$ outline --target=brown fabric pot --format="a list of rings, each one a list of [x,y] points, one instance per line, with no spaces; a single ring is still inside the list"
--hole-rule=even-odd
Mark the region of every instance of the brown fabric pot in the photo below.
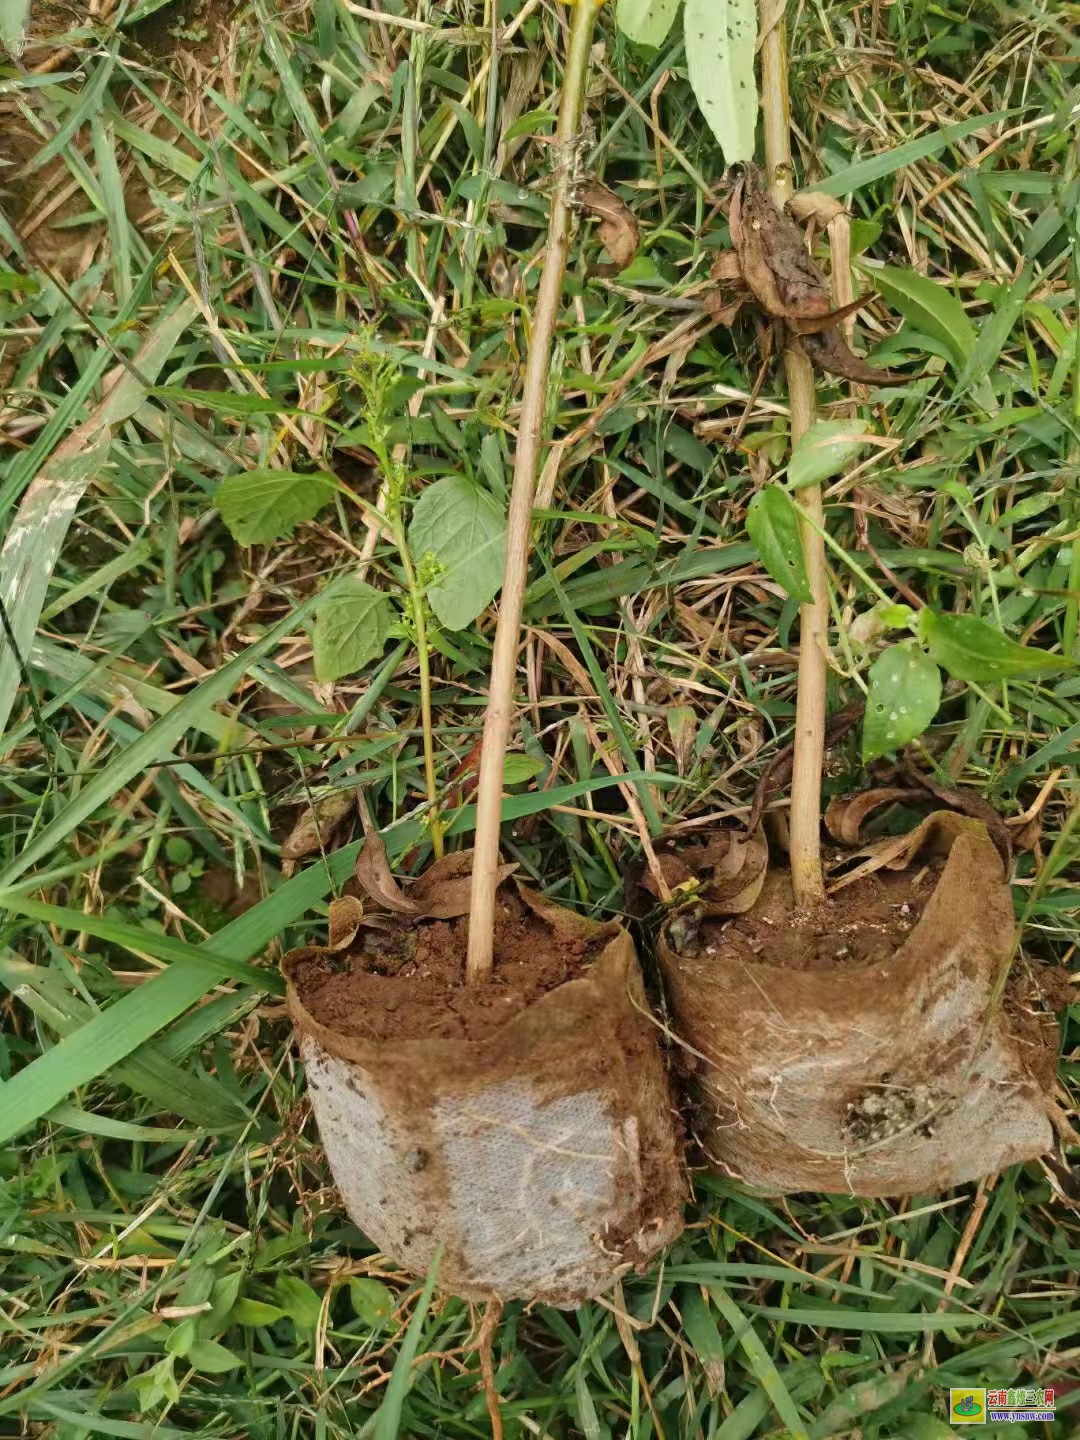
[[[922,913],[896,948],[865,963],[840,962],[812,969],[758,961],[717,922],[708,922],[688,948],[674,916],[664,927],[658,950],[679,1037],[694,1054],[697,1135],[708,1158],[724,1173],[769,1193],[812,1190],[883,1196],[942,1190],[1037,1156],[1052,1145],[1050,1112],[1057,1043],[1057,1023],[1009,995],[1001,1002],[1016,926],[999,854],[980,822],[940,813],[919,827],[922,854],[936,848],[945,861],[936,879],[923,869]],[[820,918],[797,915],[786,875],[772,871],[744,907],[747,921],[765,913],[776,929],[766,948],[774,961],[786,942]],[[837,955],[852,953],[851,903],[847,923],[834,933]],[[909,876],[892,876],[886,900],[903,913],[902,885]]]
[[[378,983],[363,992],[379,1038],[328,1026],[315,1017],[318,987],[341,961],[338,952],[308,949],[294,952],[284,961],[290,1011],[299,1037],[312,1102],[332,1172],[352,1219],[382,1250],[415,1274],[426,1273],[441,1245],[440,1285],[467,1298],[523,1298],[569,1307],[610,1287],[624,1272],[645,1262],[680,1233],[684,1182],[674,1111],[656,1029],[649,1018],[635,950],[628,934],[616,925],[596,926],[519,886],[520,899],[529,907],[532,945],[588,936],[592,944],[579,974],[536,998],[513,999],[513,977],[502,978],[497,947],[494,998],[459,987],[446,994],[448,1016],[491,1001],[498,1010],[482,1037],[393,1035],[394,1018],[373,1014],[381,1005]],[[352,963],[380,964],[379,933],[359,933]]]

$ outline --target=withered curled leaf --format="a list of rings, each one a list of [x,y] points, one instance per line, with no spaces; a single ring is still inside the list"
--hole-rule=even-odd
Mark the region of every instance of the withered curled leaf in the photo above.
[[[418,907],[418,913],[426,918],[451,919],[466,914],[470,906],[470,899],[473,852],[469,850],[446,855],[427,869],[418,879],[412,889],[410,897]],[[517,868],[516,864],[504,864],[496,870],[496,886],[501,885]]]
[[[357,862],[356,874],[361,886],[367,894],[385,908],[399,915],[415,916],[420,913],[420,906],[404,894],[390,870],[385,845],[379,832],[373,829],[368,832]]]
[[[913,378],[872,367],[851,352],[836,323],[866,304],[865,298],[834,310],[828,282],[806,250],[803,234],[795,223],[776,206],[765,185],[761,172],[748,164],[734,190],[729,213],[730,228],[744,281],[763,310],[774,319],[782,320],[789,334],[797,339],[809,359],[818,369],[859,383],[878,384]]]
[[[357,862],[356,873],[361,886],[370,898],[385,909],[412,920],[429,919],[454,919],[469,911],[473,852],[464,851],[446,855],[427,869],[413,884],[408,895],[403,891],[390,870],[385,847],[380,834],[372,829],[367,837]],[[498,867],[496,884],[500,884],[517,869],[515,863]]]
[[[281,847],[282,859],[296,860],[329,848],[334,832],[355,807],[355,789],[344,789],[335,791],[304,808]]]
[[[662,875],[670,890],[676,891],[696,880],[699,888],[693,890],[693,899],[702,917],[742,914],[752,908],[761,893],[768,865],[768,846],[761,832],[749,835],[727,830],[711,830],[698,839],[670,840],[658,847],[657,857]],[[659,893],[653,876],[644,875],[641,886],[655,896]]]
[[[797,225],[778,209],[766,188],[760,170],[748,164],[734,189],[729,212],[730,229],[745,281],[764,311],[775,318],[793,321],[803,321],[827,317],[833,308],[827,280],[807,253],[803,235]]]
[[[332,900],[329,905],[328,948],[334,952],[347,948],[355,938],[364,917],[364,909],[361,899],[352,895],[343,895]]]
[[[598,218],[600,236],[606,250],[619,269],[624,269],[632,262],[640,243],[640,232],[635,216],[628,206],[608,187],[596,180],[590,180],[578,187],[577,196],[579,204]]]
[[[799,342],[813,365],[819,370],[857,383],[870,384],[898,383],[920,377],[873,367],[852,353],[837,329],[830,329],[817,334],[805,333],[799,336]]]

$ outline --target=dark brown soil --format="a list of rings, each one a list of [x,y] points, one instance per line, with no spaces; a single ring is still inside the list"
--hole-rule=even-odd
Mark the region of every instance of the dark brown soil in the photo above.
[[[789,882],[783,871],[770,874],[758,903],[749,913],[726,920],[705,921],[702,925],[698,953],[706,955],[722,947],[732,959],[802,970],[830,969],[887,962],[902,945],[919,918],[940,877],[941,865],[936,863],[915,871],[879,871],[838,891],[818,912],[793,912]]]
[[[501,889],[496,913],[494,977],[487,983],[467,987],[464,980],[468,917],[361,931],[362,947],[341,955],[325,953],[301,960],[292,977],[299,997],[314,1019],[341,1035],[373,1040],[435,1039],[482,1040],[544,994],[581,974],[600,952],[607,936],[596,940],[556,935],[545,921],[530,910],[508,886]]]

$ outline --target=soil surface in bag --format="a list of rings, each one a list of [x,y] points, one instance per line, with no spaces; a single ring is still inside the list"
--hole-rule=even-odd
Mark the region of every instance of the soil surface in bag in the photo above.
[[[730,959],[806,971],[827,970],[889,962],[918,921],[942,870],[936,862],[916,874],[884,872],[866,877],[840,891],[821,909],[793,917],[788,873],[774,870],[766,879],[758,902],[750,912],[724,920],[704,920],[697,941],[698,953],[715,954],[722,946]],[[681,942],[680,953],[687,954],[686,941]]]
[[[344,954],[327,953],[301,961],[296,969],[294,982],[303,995],[307,1010],[317,1021],[340,1035],[375,1040],[452,1039],[482,1041],[546,993],[579,976],[599,955],[610,935],[561,934],[525,904],[510,886],[504,886],[497,899],[493,974],[489,981],[469,986],[464,982],[468,927],[467,917],[361,931],[355,948]]]

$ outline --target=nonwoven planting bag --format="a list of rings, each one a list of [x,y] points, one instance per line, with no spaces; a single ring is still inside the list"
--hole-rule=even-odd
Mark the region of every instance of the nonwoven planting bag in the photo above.
[[[865,877],[811,917],[796,912],[787,873],[747,867],[742,884],[729,882],[739,914],[734,920],[701,919],[688,939],[686,919],[669,918],[660,937],[659,954],[678,1037],[692,1054],[695,1131],[709,1160],[724,1174],[771,1193],[810,1190],[881,1196],[940,1191],[1034,1157],[1050,1148],[1052,1095],[1058,1039],[1057,1023],[1007,976],[1013,952],[1014,916],[1001,858],[981,822],[938,811],[907,841],[892,842],[891,864],[910,868]]]
[[[524,888],[505,883],[500,889],[494,976],[480,987],[448,982],[448,955],[464,956],[464,921],[380,918],[380,929],[359,928],[348,949],[299,949],[285,959],[289,1005],[303,1055],[314,1112],[333,1175],[351,1217],[382,1251],[416,1274],[424,1274],[442,1246],[439,1279],[443,1288],[468,1298],[525,1298],[568,1307],[607,1289],[626,1271],[647,1261],[681,1232],[684,1179],[672,1100],[632,941],[620,926],[591,923]],[[563,972],[573,976],[545,988]]]

